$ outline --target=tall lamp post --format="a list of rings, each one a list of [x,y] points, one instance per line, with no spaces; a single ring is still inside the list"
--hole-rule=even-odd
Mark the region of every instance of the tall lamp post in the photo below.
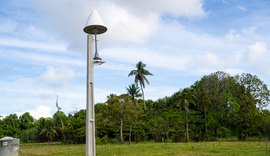
[[[100,57],[97,51],[97,40],[96,35],[104,33],[108,30],[107,29],[104,25],[102,20],[96,10],[93,10],[88,18],[86,25],[83,30],[86,34],[87,32],[87,95],[86,99],[87,103],[86,114],[86,156],[95,156],[96,154],[95,132],[95,118],[94,103],[93,76],[94,64],[95,64],[99,65],[104,63]],[[95,54],[93,58],[92,46],[93,48],[93,36],[94,34],[95,50]]]

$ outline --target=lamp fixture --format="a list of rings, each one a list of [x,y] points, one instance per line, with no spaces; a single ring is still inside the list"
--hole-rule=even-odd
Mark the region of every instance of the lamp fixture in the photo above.
[[[85,33],[89,34],[94,35],[95,48],[95,52],[93,60],[94,65],[95,64],[100,65],[104,63],[105,63],[99,55],[98,53],[97,46],[97,35],[100,34],[105,33],[107,30],[107,28],[105,27],[103,22],[101,18],[97,12],[96,10],[93,10],[88,19],[86,25],[84,29],[83,29]]]

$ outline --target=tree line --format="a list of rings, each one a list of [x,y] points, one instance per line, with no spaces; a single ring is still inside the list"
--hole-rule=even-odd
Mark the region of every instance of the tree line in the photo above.
[[[270,111],[266,108],[269,103],[270,92],[265,84],[255,75],[244,73],[240,75],[232,76],[224,72],[219,71],[214,73],[204,76],[190,87],[182,89],[170,96],[159,99],[155,101],[151,100],[145,101],[146,106],[143,106],[143,102],[139,97],[138,87],[135,83],[127,88],[128,94],[115,95],[111,94],[106,102],[101,104],[96,104],[97,136],[100,138],[115,139],[122,143],[125,141],[133,141],[138,142],[142,141],[173,142],[204,141],[217,140],[220,138],[231,138],[236,137],[240,140],[244,140],[249,137],[264,138],[270,136]],[[131,88],[137,88],[136,94],[131,94]]]
[[[232,76],[230,74],[220,71],[206,75],[189,87],[179,90],[172,95],[155,100],[144,100],[143,89],[145,87],[144,82],[149,83],[145,76],[152,74],[145,69],[145,64],[139,62],[136,66],[143,69],[131,71],[129,75],[135,77],[135,83],[127,87],[127,92],[120,95],[109,94],[105,103],[99,103],[95,105],[96,143],[113,143],[136,142],[152,141],[161,142],[178,142],[201,141],[210,141],[217,140],[221,138],[231,138],[236,137],[240,140],[244,140],[249,137],[266,138],[270,138],[270,111],[266,108],[269,103],[270,92],[267,87],[267,85],[256,76],[248,73]],[[0,137],[9,136],[20,138],[22,142],[42,142],[59,141],[65,143],[85,143],[85,126],[86,111],[83,109],[75,113],[66,115],[57,104],[57,111],[51,118],[41,118],[36,120],[27,112],[20,116],[13,114],[5,117],[0,120]]]

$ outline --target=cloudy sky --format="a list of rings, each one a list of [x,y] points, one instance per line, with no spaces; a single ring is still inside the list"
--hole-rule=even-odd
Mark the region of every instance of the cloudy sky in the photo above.
[[[245,72],[255,74],[267,84],[270,85],[270,0],[138,0],[134,1],[120,0],[58,0],[54,1],[42,0],[0,0],[0,116],[15,113],[21,114],[28,111],[37,118],[42,116],[46,117],[50,116],[56,111],[55,102],[59,96],[59,104],[64,112],[69,113],[85,108],[86,90],[86,35],[83,31],[87,18],[93,9],[97,9],[109,30],[98,37],[99,54],[107,63],[95,68],[95,102],[104,102],[110,93],[119,94],[126,92],[126,87],[133,82],[133,78],[127,76],[130,70],[135,69],[136,62],[143,61],[154,75],[148,78],[151,84],[146,87],[145,94],[147,99],[155,99],[170,95],[182,88],[190,86],[204,75],[220,70],[233,74],[239,74]]]

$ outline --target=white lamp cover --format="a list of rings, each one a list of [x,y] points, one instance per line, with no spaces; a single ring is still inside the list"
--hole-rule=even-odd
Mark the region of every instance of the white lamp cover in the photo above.
[[[104,23],[97,11],[94,9],[91,13],[89,17],[88,18],[85,28],[83,29],[85,33],[90,34],[101,34],[106,32],[107,30],[107,29],[104,25]]]

